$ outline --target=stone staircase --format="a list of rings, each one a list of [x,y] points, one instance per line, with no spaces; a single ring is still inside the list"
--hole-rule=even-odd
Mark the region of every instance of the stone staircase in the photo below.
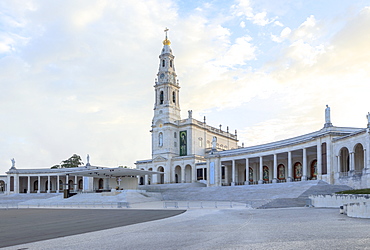
[[[323,181],[316,181],[311,181],[293,182],[273,184],[235,186],[213,187],[205,187],[182,184],[177,186],[169,185],[154,185],[150,187],[155,192],[159,192],[162,194],[163,200],[184,201],[227,201],[242,202],[248,204],[254,208],[272,208],[295,207],[302,207],[309,204],[308,196],[314,194],[330,194],[339,191],[351,189],[350,187],[342,185],[331,185]]]

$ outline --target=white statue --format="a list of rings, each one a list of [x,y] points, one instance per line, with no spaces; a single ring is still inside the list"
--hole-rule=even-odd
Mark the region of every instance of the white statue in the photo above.
[[[216,149],[217,139],[217,138],[215,135],[212,140],[212,149]]]
[[[12,163],[12,167],[10,168],[15,168],[15,159],[13,157],[11,160]]]
[[[325,122],[326,124],[330,124],[331,123],[330,119],[331,121],[330,116],[330,108],[327,104],[326,106],[325,113]]]
[[[192,118],[192,110],[188,110],[188,118]]]
[[[90,163],[90,157],[88,153],[87,155],[87,165],[91,164]]]
[[[368,125],[370,125],[370,112],[368,112],[368,114],[366,116],[368,120]]]

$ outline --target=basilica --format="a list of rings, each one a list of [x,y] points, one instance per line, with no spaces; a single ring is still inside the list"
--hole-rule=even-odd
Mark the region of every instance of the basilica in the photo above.
[[[237,133],[230,133],[229,129],[224,130],[210,126],[206,123],[206,119],[200,121],[193,118],[191,109],[188,113],[188,117],[181,119],[180,114],[179,94],[180,88],[175,69],[174,57],[166,31],[166,37],[159,58],[159,67],[154,87],[155,94],[154,109],[154,115],[151,126],[152,144],[152,159],[136,161],[137,170],[155,171],[163,173],[162,175],[145,175],[140,178],[139,183],[143,185],[201,182],[208,186],[247,185],[298,181],[321,180],[331,184],[343,184],[356,188],[370,187],[370,114],[367,115],[367,128],[342,127],[332,126],[330,115],[330,108],[327,104],[325,111],[325,122],[322,129],[311,133],[280,141],[248,147],[238,147]]]
[[[136,189],[138,185],[151,185],[181,183],[197,183],[209,187],[216,186],[259,185],[272,183],[293,182],[316,180],[322,180],[328,183],[346,185],[355,188],[370,188],[370,113],[366,114],[367,123],[365,128],[342,127],[334,126],[331,121],[329,105],[325,109],[325,122],[320,130],[292,138],[265,144],[247,147],[238,145],[237,132],[230,132],[229,127],[225,130],[208,125],[205,118],[201,121],[194,119],[190,109],[186,118],[180,118],[180,88],[175,69],[175,60],[166,31],[166,35],[159,58],[159,67],[154,87],[155,96],[154,105],[154,114],[151,126],[152,148],[152,155],[151,159],[135,161],[136,169],[107,168],[90,165],[89,160],[86,166],[70,169],[17,169],[13,158],[12,166],[6,174],[0,177],[0,192],[13,193],[22,193],[59,192],[66,189],[76,192],[81,191],[105,191],[113,189]]]

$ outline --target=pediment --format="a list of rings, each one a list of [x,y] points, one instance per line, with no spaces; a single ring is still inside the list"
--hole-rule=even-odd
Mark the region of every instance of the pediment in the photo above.
[[[167,158],[166,158],[162,156],[158,156],[154,158],[153,161],[156,162],[160,162],[167,161]]]

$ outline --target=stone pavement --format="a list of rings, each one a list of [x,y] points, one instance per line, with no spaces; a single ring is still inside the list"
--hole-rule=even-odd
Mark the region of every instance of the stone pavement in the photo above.
[[[20,245],[7,248],[5,249],[370,249],[370,219],[360,219],[352,218],[339,214],[339,209],[309,208],[252,209],[200,209],[190,210],[177,216],[121,227],[70,236]]]

